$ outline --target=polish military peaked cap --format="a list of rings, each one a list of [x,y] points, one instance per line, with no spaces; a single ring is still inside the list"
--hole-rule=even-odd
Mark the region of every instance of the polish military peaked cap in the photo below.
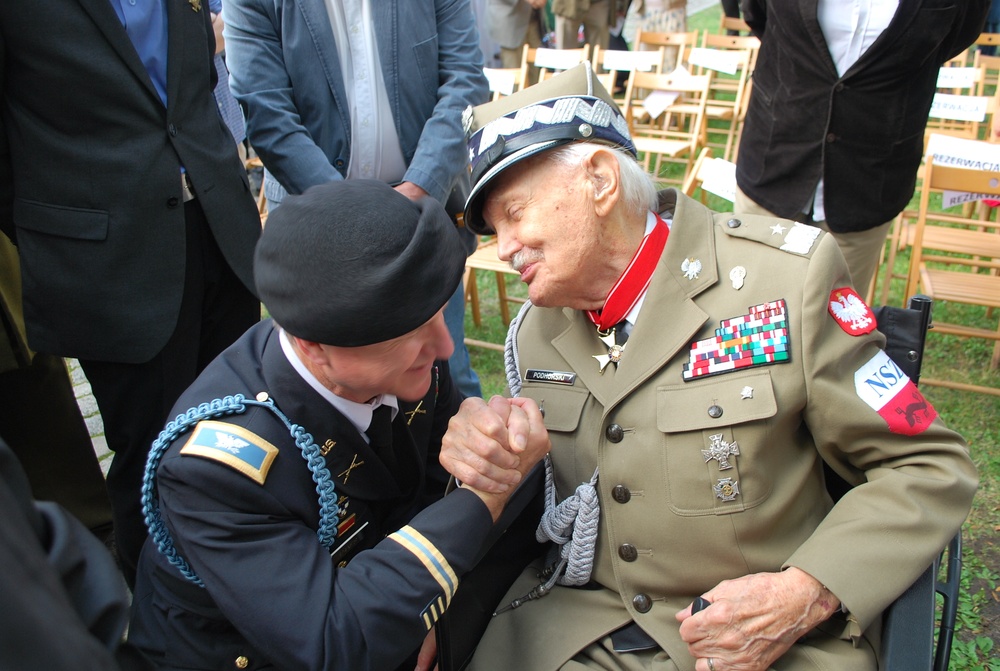
[[[546,80],[504,98],[466,110],[465,122],[471,167],[472,190],[465,206],[464,221],[471,230],[480,234],[492,233],[482,217],[482,201],[491,181],[519,161],[547,150],[575,141],[583,141],[605,144],[636,154],[626,121],[618,106],[596,77],[588,61]]]

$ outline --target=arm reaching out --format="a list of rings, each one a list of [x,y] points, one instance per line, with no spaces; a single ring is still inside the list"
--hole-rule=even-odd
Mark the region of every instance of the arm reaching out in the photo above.
[[[440,459],[442,466],[465,486],[484,499],[496,519],[514,488],[521,479],[550,450],[550,442],[538,406],[530,399],[510,399],[494,396],[488,403],[478,398],[465,399],[457,415],[450,420],[448,431],[443,439]]]

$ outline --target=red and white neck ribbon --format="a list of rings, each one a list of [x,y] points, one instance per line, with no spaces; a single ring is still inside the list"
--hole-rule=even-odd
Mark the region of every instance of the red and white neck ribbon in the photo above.
[[[609,293],[602,309],[597,311],[588,310],[587,314],[591,321],[602,331],[606,331],[620,322],[629,314],[648,287],[653,273],[668,239],[669,228],[659,215],[654,213],[657,221],[649,234],[645,235],[639,247],[623,273]]]

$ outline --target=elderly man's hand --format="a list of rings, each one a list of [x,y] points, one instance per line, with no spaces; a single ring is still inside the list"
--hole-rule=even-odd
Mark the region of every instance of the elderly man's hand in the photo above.
[[[764,671],[802,636],[837,610],[841,604],[832,593],[808,573],[793,567],[779,573],[760,573],[722,582],[704,595],[711,605],[695,615],[691,615],[689,606],[675,617],[681,622],[680,633],[696,663],[696,671]]]
[[[535,402],[526,398],[508,399],[495,395],[488,403],[478,398],[466,398],[457,414],[450,420],[448,430],[442,441],[440,460],[442,466],[465,486],[475,491],[490,505],[495,519],[512,491],[522,478],[550,449],[550,443],[541,412]]]

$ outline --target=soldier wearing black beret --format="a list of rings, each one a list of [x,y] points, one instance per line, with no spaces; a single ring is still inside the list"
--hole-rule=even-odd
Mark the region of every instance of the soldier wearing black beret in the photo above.
[[[459,408],[460,398],[448,374],[447,360],[453,348],[441,311],[464,273],[459,236],[442,207],[431,197],[414,203],[381,182],[362,180],[326,183],[289,198],[271,216],[255,252],[255,282],[271,318],[254,327],[213,362],[176,404],[174,416],[152,448],[142,503],[151,535],[142,552],[129,638],[164,669],[413,669],[419,647],[449,604],[462,575],[471,567],[513,489],[494,495],[461,487],[443,499],[448,474],[437,463],[442,440],[459,445],[482,405]],[[540,459],[548,444],[537,406],[527,402],[505,416],[502,439],[517,435],[525,448],[508,469],[523,474]]]

